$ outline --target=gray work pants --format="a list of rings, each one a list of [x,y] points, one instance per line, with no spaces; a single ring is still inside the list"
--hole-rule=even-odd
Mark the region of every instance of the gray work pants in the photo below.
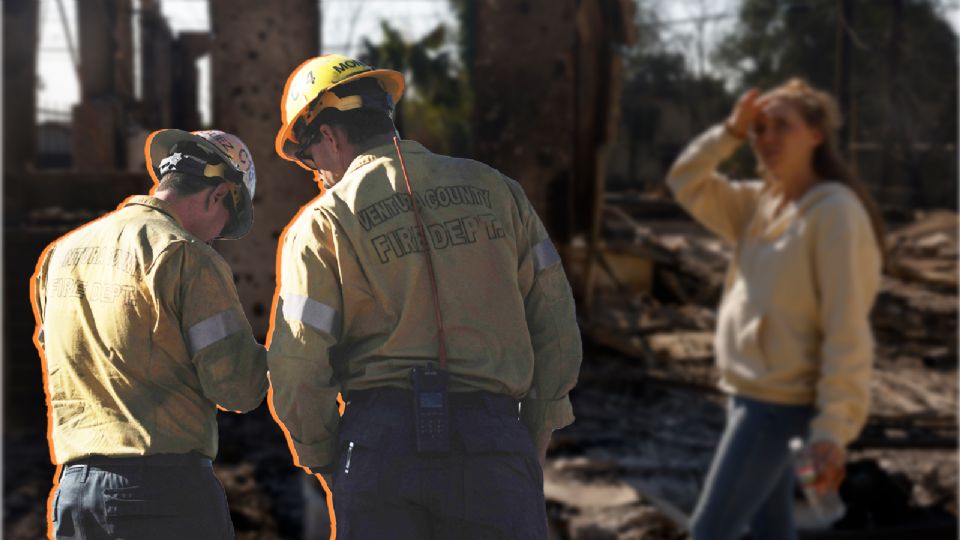
[[[196,455],[160,455],[135,458],[93,458],[70,464],[64,465],[52,507],[52,522],[55,538],[76,540],[115,539],[214,540],[235,538],[224,489],[214,474],[209,459]]]

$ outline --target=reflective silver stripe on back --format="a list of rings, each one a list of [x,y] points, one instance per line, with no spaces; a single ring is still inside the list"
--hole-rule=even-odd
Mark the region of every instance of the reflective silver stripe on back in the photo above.
[[[333,335],[336,316],[335,310],[329,306],[300,295],[291,295],[282,297],[283,303],[282,311],[285,319],[300,321],[320,331]]]
[[[241,330],[243,326],[239,314],[233,310],[229,310],[210,317],[192,326],[188,331],[188,338],[191,355],[195,354],[207,347]]]
[[[547,238],[535,245],[533,249],[535,269],[538,273],[560,262],[560,258],[559,254],[551,241]]]

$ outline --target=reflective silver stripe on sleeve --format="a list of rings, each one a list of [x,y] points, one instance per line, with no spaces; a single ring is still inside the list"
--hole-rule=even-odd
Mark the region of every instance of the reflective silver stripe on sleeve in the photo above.
[[[188,339],[192,355],[213,344],[241,330],[243,326],[238,313],[231,310],[222,312],[206,319],[192,326],[188,331]]]
[[[538,273],[560,262],[560,256],[552,242],[547,238],[535,245],[533,249],[535,268]]]
[[[304,296],[297,295],[283,296],[283,304],[282,311],[285,319],[300,321],[320,331],[333,335],[336,313],[331,307]]]

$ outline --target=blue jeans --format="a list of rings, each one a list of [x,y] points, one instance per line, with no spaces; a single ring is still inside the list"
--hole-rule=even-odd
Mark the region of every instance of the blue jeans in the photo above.
[[[749,524],[752,540],[793,540],[797,538],[793,515],[793,499],[794,477],[788,444],[792,437],[808,437],[810,422],[814,414],[814,407],[781,405],[740,397],[732,397],[729,404],[727,424],[705,482],[704,488],[691,519],[691,532],[694,540],[733,540],[739,538]]]
[[[80,464],[64,465],[52,509],[53,532],[56,539],[86,540],[101,539],[225,540],[235,538],[223,487],[215,476],[208,460],[197,457],[194,461],[201,464],[173,465],[163,460],[167,455],[141,458],[94,458]]]

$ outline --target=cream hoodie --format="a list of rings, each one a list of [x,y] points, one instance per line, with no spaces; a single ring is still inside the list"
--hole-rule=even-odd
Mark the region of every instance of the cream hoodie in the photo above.
[[[780,197],[765,188],[762,181],[732,182],[715,171],[718,164],[730,156],[741,143],[720,125],[708,130],[689,145],[671,168],[667,180],[679,203],[699,221],[734,247],[734,256],[727,273],[714,342],[723,391],[774,403],[816,406],[817,412],[811,427],[811,440],[828,439],[844,446],[857,436],[868,415],[873,354],[873,340],[868,317],[880,283],[881,259],[867,212],[851,189],[837,182],[821,182],[774,216]]]

